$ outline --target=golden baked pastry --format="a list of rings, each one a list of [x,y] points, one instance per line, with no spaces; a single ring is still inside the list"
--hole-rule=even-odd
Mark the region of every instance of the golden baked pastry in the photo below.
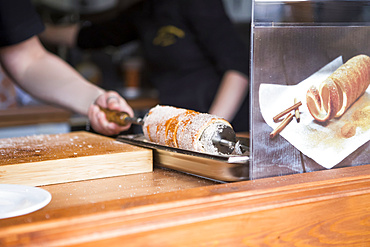
[[[217,153],[217,150],[211,145],[207,146],[210,142],[203,142],[200,140],[207,140],[207,136],[201,136],[204,135],[212,135],[213,131],[216,131],[219,126],[231,126],[229,122],[221,118],[214,115],[169,106],[159,106],[152,108],[144,119],[143,133],[148,140],[159,144],[188,150],[212,153]]]
[[[341,117],[346,111],[360,96],[364,94],[370,83],[370,58],[366,55],[357,55],[349,60],[341,66],[331,75],[324,81],[320,84],[319,89],[313,86],[306,93],[307,106],[314,119],[320,122],[325,122],[335,117],[336,118]]]

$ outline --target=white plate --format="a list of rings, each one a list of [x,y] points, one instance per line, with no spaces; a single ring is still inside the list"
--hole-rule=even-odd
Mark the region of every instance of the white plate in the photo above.
[[[0,184],[0,219],[18,216],[33,212],[46,206],[51,200],[51,194],[47,191],[43,189],[35,187],[22,185],[4,184]]]

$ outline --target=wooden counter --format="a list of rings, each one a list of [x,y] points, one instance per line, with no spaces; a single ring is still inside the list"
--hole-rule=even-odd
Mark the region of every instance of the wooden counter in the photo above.
[[[40,105],[38,106],[28,106],[13,108],[8,109],[0,111],[0,127],[19,126],[38,124],[47,123],[51,123],[68,122],[71,115],[71,112],[63,109],[47,105]]]
[[[365,246],[370,243],[370,165],[344,168],[232,183],[222,184],[176,172],[157,168],[151,173],[44,186],[53,196],[51,203],[41,210],[22,216],[0,220],[0,246],[198,246],[333,246]]]

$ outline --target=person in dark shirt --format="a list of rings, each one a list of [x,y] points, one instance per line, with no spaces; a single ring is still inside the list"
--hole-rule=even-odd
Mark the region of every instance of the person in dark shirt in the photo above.
[[[44,30],[44,26],[42,22],[29,0],[20,0],[16,1],[0,0],[0,63],[6,73],[14,82],[34,96],[44,101],[66,107],[74,111],[88,116],[94,130],[103,134],[110,135],[117,134],[124,130],[128,130],[129,126],[121,127],[116,124],[108,122],[103,112],[99,109],[98,105],[112,109],[126,111],[132,116],[133,111],[123,98],[116,92],[110,91],[106,91],[88,82],[71,67],[58,57],[46,51],[39,41],[37,35]]]
[[[77,25],[64,27],[50,26],[42,36],[46,42],[75,46],[83,49],[102,48],[108,46],[118,46],[133,40],[140,40],[144,55],[150,82],[158,90],[160,104],[169,105],[214,114],[224,118],[231,122],[236,131],[249,131],[249,104],[247,95],[249,84],[249,50],[241,40],[232,23],[226,14],[221,0],[146,0],[138,3],[125,10],[117,17],[103,23],[93,23],[81,26]]]

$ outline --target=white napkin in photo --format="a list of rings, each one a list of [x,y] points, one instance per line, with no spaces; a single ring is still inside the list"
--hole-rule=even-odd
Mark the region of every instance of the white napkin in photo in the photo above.
[[[306,94],[309,88],[314,85],[318,88],[320,83],[333,73],[337,68],[343,64],[341,56],[337,58],[309,77],[296,85],[290,86],[271,84],[261,84],[259,90],[259,100],[261,113],[266,123],[272,128],[271,131],[277,127],[280,123],[274,123],[273,117],[294,104],[294,98],[303,103],[299,108],[301,116],[300,124],[293,117],[293,119],[280,134],[284,138],[305,155],[316,161],[320,165],[328,169],[332,168],[357,149],[370,140],[370,126],[356,125],[356,134],[349,138],[345,138],[340,132],[342,127],[347,123],[356,124],[351,118],[355,111],[370,105],[370,86],[366,91],[344,114],[341,118],[330,120],[327,125],[316,122],[309,112],[306,103]],[[270,138],[267,133],[266,138]]]

